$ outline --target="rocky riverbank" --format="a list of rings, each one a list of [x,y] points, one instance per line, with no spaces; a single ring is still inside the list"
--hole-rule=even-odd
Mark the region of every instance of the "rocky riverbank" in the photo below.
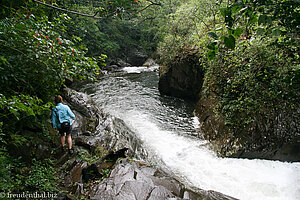
[[[182,183],[171,173],[164,170],[152,167],[146,162],[147,152],[143,147],[142,142],[135,135],[132,131],[127,128],[123,121],[107,114],[102,112],[88,95],[69,89],[65,89],[63,97],[74,112],[76,116],[76,120],[73,124],[73,131],[72,133],[76,155],[71,157],[66,154],[60,153],[56,154],[59,158],[56,164],[61,171],[60,176],[61,181],[60,186],[63,190],[70,191],[73,195],[60,194],[60,199],[76,199],[76,197],[84,197],[94,199],[120,199],[125,200],[140,199],[166,199],[170,198],[181,199],[210,199],[214,200],[221,199],[235,199],[214,191],[208,191],[192,188]],[[96,158],[94,159],[88,159],[86,155]]]

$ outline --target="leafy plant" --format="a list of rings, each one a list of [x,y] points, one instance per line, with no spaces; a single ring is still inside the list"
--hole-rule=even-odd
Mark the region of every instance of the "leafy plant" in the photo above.
[[[109,175],[111,171],[111,169],[110,168],[106,168],[101,170],[101,174],[103,177],[104,178],[110,177],[109,176]]]
[[[299,79],[295,77],[299,69],[295,69],[298,65],[294,55],[288,55],[285,49],[277,49],[273,46],[268,44],[268,40],[263,40],[253,40],[251,44],[236,48],[233,52],[223,52],[211,62],[206,74],[205,85],[209,92],[215,93],[219,99],[219,103],[216,109],[216,113],[223,116],[227,125],[237,130],[252,125],[256,122],[258,116],[268,117],[272,118],[277,115],[280,110],[290,109],[291,113],[293,109],[296,113],[296,108],[299,107],[299,91],[294,87],[299,84]]]
[[[21,169],[22,167],[22,165],[19,159],[12,158],[7,152],[6,149],[1,148],[0,151],[0,176],[2,177],[0,181],[0,185],[1,191],[13,191],[17,188],[21,187],[22,186],[22,182],[23,176],[20,176],[15,173],[14,174],[14,169]]]
[[[81,79],[86,78],[93,79],[94,75],[98,73],[99,67],[93,58],[88,58],[84,56],[86,49],[82,46],[77,49],[72,41],[63,38],[53,29],[60,26],[63,20],[69,20],[65,14],[61,18],[57,18],[55,22],[49,22],[46,17],[38,19],[28,10],[25,12],[21,10],[16,12],[15,17],[7,19],[1,21],[0,36],[1,48],[0,53],[2,60],[0,71],[1,71],[0,79],[2,90],[7,94],[11,94],[15,91],[37,96],[47,101],[62,85],[66,78],[70,78]]]
[[[89,163],[87,164],[89,165],[95,162],[104,156],[107,152],[107,151],[102,148],[104,147],[97,147],[94,152],[94,153],[91,154],[85,151],[83,151],[79,150],[77,156],[81,159]]]
[[[1,112],[0,117],[1,122],[0,131],[0,142],[3,144],[13,143],[19,145],[27,141],[27,137],[18,134],[23,127],[23,125],[29,126],[30,124],[39,123],[35,120],[38,116],[41,120],[46,117],[49,109],[50,103],[43,104],[42,100],[41,100],[36,97],[35,98],[28,95],[23,94],[14,96],[7,98],[2,94],[0,92],[0,103],[1,101],[0,108]]]
[[[57,179],[55,176],[55,169],[51,160],[49,159],[48,159],[43,161],[44,162],[40,161],[33,160],[33,165],[32,165],[28,175],[25,180],[25,188],[31,191],[36,191],[43,192],[41,191],[53,192],[57,191],[56,184]]]
[[[214,58],[216,54],[218,45],[224,44],[229,49],[233,50],[239,42],[238,41],[242,39],[247,41],[252,38],[255,38],[262,35],[266,37],[277,39],[281,37],[280,41],[286,43],[286,42],[297,43],[295,37],[299,32],[299,25],[300,2],[296,0],[292,0],[288,1],[284,0],[268,1],[254,1],[250,0],[236,1],[228,1],[226,2],[221,0],[215,4],[220,6],[219,10],[225,24],[225,26],[220,25],[209,33],[209,35],[213,40],[209,45],[213,47],[208,52],[208,57],[210,60]],[[226,33],[217,33],[221,29],[226,30]]]
[[[220,17],[216,14],[219,7],[214,1],[203,0],[199,1],[193,0],[189,0],[191,1],[181,2],[177,6],[175,10],[164,17],[166,18],[162,20],[162,24],[158,23],[160,26],[159,32],[160,30],[162,33],[162,41],[158,45],[158,54],[160,55],[161,61],[164,64],[172,63],[172,61],[176,56],[180,57],[182,49],[198,49],[200,50],[205,49],[209,41],[209,39],[205,37],[208,31],[213,37],[218,36],[214,33],[210,31],[215,28],[216,24],[221,23]],[[209,47],[211,55],[217,52],[217,45],[210,45]]]

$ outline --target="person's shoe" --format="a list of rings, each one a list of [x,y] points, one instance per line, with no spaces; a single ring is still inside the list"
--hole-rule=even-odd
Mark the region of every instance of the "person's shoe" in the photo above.
[[[64,152],[65,152],[65,148],[63,147],[61,147],[61,151]]]
[[[71,155],[75,154],[74,153],[73,149],[69,149],[69,154]]]

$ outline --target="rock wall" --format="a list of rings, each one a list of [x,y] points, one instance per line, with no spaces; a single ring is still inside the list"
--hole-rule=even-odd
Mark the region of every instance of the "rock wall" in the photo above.
[[[198,118],[200,123],[200,130],[205,139],[210,141],[211,147],[219,156],[234,157],[255,159],[255,158],[275,160],[296,162],[300,161],[300,135],[297,136],[297,130],[299,130],[299,125],[297,125],[297,114],[291,111],[284,109],[275,113],[266,113],[263,115],[255,114],[256,119],[253,123],[246,127],[237,129],[226,125],[222,116],[218,115],[213,111],[218,103],[218,98],[216,94],[211,93],[207,97],[202,90],[200,99],[196,105],[195,114]]]

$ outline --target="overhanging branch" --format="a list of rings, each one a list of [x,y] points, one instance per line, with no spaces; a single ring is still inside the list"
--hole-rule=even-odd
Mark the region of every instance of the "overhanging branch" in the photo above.
[[[74,14],[82,16],[89,17],[97,19],[104,19],[101,17],[96,17],[96,16],[98,12],[97,12],[93,15],[86,14],[74,11],[69,10],[62,8],[58,8],[60,7],[55,6],[45,3],[42,2],[37,0],[32,0],[35,2],[51,8],[59,10],[65,12]]]
[[[144,8],[138,11],[141,12],[145,10],[151,6],[156,5],[157,6],[161,6],[161,4],[159,1],[158,3],[156,2],[150,1],[152,0],[146,0],[151,3]]]

